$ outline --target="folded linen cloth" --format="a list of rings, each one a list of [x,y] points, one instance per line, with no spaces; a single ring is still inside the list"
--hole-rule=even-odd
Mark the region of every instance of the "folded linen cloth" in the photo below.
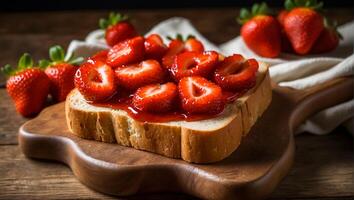
[[[354,56],[353,52],[354,36],[352,32],[354,29],[354,21],[341,26],[337,29],[342,35],[344,39],[340,43],[337,49],[329,53],[317,55],[299,56],[290,54],[282,53],[279,58],[267,58],[261,57],[253,53],[245,44],[240,36],[218,46],[209,41],[200,33],[195,28],[188,19],[178,17],[174,17],[161,22],[151,29],[146,35],[154,33],[160,34],[168,44],[166,37],[175,35],[180,33],[186,36],[190,34],[195,36],[203,42],[206,50],[215,50],[220,52],[227,56],[232,54],[237,53],[249,58],[255,58],[259,60],[271,64],[270,73],[272,80],[276,82],[280,85],[297,89],[305,89],[338,77],[346,76],[354,74]],[[342,124],[354,135],[353,125],[354,123],[354,99],[350,101],[336,105],[321,111],[304,122],[298,129],[296,133],[308,132],[319,135],[326,134],[332,131],[333,129]],[[68,55],[74,53],[75,55],[87,57],[100,50],[108,48],[104,39],[104,31],[100,30],[96,30],[88,34],[84,42],[75,40],[70,43],[68,50]]]

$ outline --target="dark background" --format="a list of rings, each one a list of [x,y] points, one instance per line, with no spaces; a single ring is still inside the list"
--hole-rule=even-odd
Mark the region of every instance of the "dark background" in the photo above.
[[[192,1],[182,0],[176,1],[166,0],[162,1],[152,0],[146,0],[142,1],[134,0],[94,0],[92,1],[86,0],[16,0],[1,0],[0,11],[31,11],[54,10],[58,10],[95,9],[143,9],[150,8],[148,9],[171,8],[182,8],[217,7],[244,6],[249,6],[256,2],[263,2],[258,0],[196,0]],[[353,0],[323,0],[325,7],[353,7]],[[268,0],[264,2],[266,2],[271,6],[278,7],[282,7],[284,2],[283,0]]]

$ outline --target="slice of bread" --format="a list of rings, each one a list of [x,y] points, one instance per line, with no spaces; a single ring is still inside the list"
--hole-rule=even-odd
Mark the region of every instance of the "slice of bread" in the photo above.
[[[247,134],[256,121],[266,109],[271,101],[272,93],[268,68],[265,63],[260,63],[259,71],[257,73],[257,82],[255,86],[240,98],[233,103],[227,105],[222,114],[215,118],[205,120],[189,122],[183,121],[174,121],[166,123],[160,123],[140,122],[130,117],[125,111],[102,107],[98,107],[87,103],[76,88],[67,96],[65,109],[68,127],[72,133],[79,137],[87,139],[91,139],[104,142],[117,143],[121,145],[132,147],[136,149],[144,150],[173,158],[181,158],[189,162],[200,163],[206,163],[215,162],[223,159],[230,155],[239,145],[243,136]]]

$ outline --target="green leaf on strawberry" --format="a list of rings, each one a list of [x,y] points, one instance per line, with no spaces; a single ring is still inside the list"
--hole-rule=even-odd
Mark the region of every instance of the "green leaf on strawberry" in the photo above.
[[[11,76],[12,74],[12,70],[13,70],[11,66],[12,65],[6,64],[5,66],[1,68],[1,73],[7,76]]]
[[[6,76],[9,77],[16,74],[17,73],[30,68],[33,68],[33,60],[30,55],[31,54],[25,53],[20,57],[17,68],[13,68],[10,64],[6,64],[5,66],[0,69],[0,72]]]
[[[49,67],[47,66],[55,65],[59,63],[67,63],[75,65],[78,65],[84,61],[83,57],[74,57],[74,55],[72,53],[66,60],[65,57],[66,57],[64,49],[60,46],[59,45],[55,45],[49,49],[49,54],[50,60],[43,59],[39,61],[39,67],[44,68]]]
[[[324,17],[323,20],[324,20],[323,24],[324,22],[324,27],[331,30],[337,35],[340,40],[344,39],[343,38],[343,37],[339,31],[338,33],[338,25],[337,21],[328,17]]]
[[[124,21],[128,21],[129,20],[129,16],[124,14],[111,12],[108,17],[107,19],[103,18],[99,19],[99,26],[100,28],[105,30],[106,29],[110,26],[117,24]]]
[[[77,57],[75,58],[69,59],[68,61],[70,64],[77,65],[81,64],[84,60],[84,58],[82,57]]]
[[[20,58],[18,64],[18,69],[22,70],[24,69],[33,67],[33,61],[31,57],[28,53],[24,53]]]
[[[65,54],[64,50],[61,46],[57,45],[54,46],[49,49],[49,56],[52,61],[63,61],[64,59]]]
[[[179,40],[183,42],[188,41],[186,40],[196,38],[195,36],[190,34],[188,35],[186,36],[188,37],[183,37],[183,35],[179,33],[177,33],[175,37],[169,36],[167,36],[167,39],[172,41],[173,40]]]
[[[284,7],[289,11],[297,7],[304,7],[319,11],[321,10],[323,6],[323,2],[317,2],[317,0],[286,0],[284,3]]]
[[[254,17],[258,15],[270,15],[271,13],[271,11],[268,6],[265,2],[260,3],[262,4],[257,4],[257,3],[252,6],[251,10],[245,9],[247,8],[243,8],[240,10],[240,14],[239,16],[236,20],[238,23],[243,24],[245,23]]]
[[[39,60],[39,63],[38,64],[40,68],[45,68],[50,65],[51,62],[45,59]]]

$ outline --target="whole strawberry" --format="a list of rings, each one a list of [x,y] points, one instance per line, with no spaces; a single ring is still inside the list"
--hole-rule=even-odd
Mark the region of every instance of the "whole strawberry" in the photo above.
[[[280,54],[281,50],[281,29],[277,19],[269,15],[269,11],[268,7],[266,3],[260,4],[254,4],[251,12],[246,9],[241,9],[239,20],[238,18],[239,23],[244,24],[241,28],[241,35],[244,41],[249,48],[257,54],[264,57],[269,57],[271,58],[276,57]]]
[[[118,13],[115,13],[111,12],[107,20],[103,18],[99,20],[99,24],[100,28],[105,30],[105,36],[106,42],[109,46],[113,46],[118,43],[127,39],[129,39],[138,35],[137,31],[136,30],[132,24],[129,21],[129,16]]]
[[[48,95],[49,90],[50,82],[43,70],[38,67],[33,67],[33,61],[29,54],[26,53],[20,58],[17,69],[12,68],[10,65],[7,65],[0,70],[9,77],[7,81],[6,88],[8,93],[12,99],[15,105],[16,109],[18,113],[25,117],[31,117],[39,113],[43,108]]]
[[[284,27],[284,20],[286,16],[286,15],[290,12],[284,9],[278,13],[277,18],[278,21],[281,26],[281,51],[283,52],[290,53],[294,53],[292,46],[285,32]]]
[[[65,58],[65,52],[61,46],[56,45],[49,49],[49,53],[50,61],[46,60],[40,60],[39,67],[46,68],[45,72],[51,82],[50,87],[50,93],[54,101],[60,102],[65,100],[68,94],[74,87],[74,79],[75,73],[78,67],[76,65],[80,64],[84,59],[81,57],[74,58],[73,56]]]
[[[337,24],[334,20],[334,22],[331,21],[327,18],[325,18],[324,25],[325,27],[311,49],[311,53],[313,53],[315,54],[328,52],[333,50],[338,46],[340,38],[341,39],[343,38],[337,30]]]
[[[322,3],[317,3],[317,0],[300,1],[290,0],[286,0],[285,5],[286,9],[290,12],[285,16],[283,23],[285,32],[289,39],[295,52],[298,54],[303,55],[309,53],[313,45],[321,33],[324,27],[323,22],[323,17],[315,10],[322,7]]]
[[[281,26],[283,27],[284,23],[284,20],[286,16],[289,12],[288,10],[284,9],[280,11],[277,16],[277,19]]]

